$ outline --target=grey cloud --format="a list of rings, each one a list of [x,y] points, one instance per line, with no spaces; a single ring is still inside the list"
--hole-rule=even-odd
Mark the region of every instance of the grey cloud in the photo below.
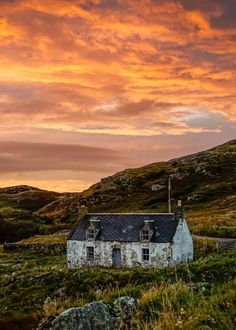
[[[132,117],[139,116],[152,113],[156,111],[159,111],[171,109],[176,107],[181,106],[181,103],[176,103],[160,102],[153,100],[145,100],[147,99],[136,102],[127,102],[123,101],[123,103],[113,110],[108,112],[108,115],[119,116]]]
[[[189,127],[194,128],[199,128],[212,130],[217,129],[225,129],[228,127],[233,127],[235,123],[231,121],[228,121],[226,117],[219,113],[214,112],[210,112],[206,110],[202,110],[204,111],[200,112],[192,117],[188,118],[190,119],[183,120]]]
[[[222,29],[229,29],[236,28],[236,2],[233,0],[228,0],[226,1],[222,1],[222,14],[219,16],[214,17],[214,15],[211,19],[211,25],[214,27]]]
[[[121,152],[116,152],[106,148],[91,147],[80,145],[75,145],[39,143],[17,142],[0,142],[0,173],[15,172],[40,171],[47,171],[52,170],[57,171],[68,170],[73,171],[108,172],[117,169],[117,166],[126,160]]]
[[[210,21],[210,22],[213,27],[227,29],[236,27],[236,19],[235,21],[236,13],[236,4],[235,0],[203,0],[205,1],[194,0],[188,1],[190,0],[179,0],[184,9],[192,11],[200,11],[204,13],[211,14]],[[217,9],[218,7],[222,12],[220,16],[215,14]]]
[[[184,9],[192,11],[193,10],[198,10],[204,12],[209,12],[215,10],[217,5],[218,5],[223,2],[220,0],[213,0],[215,1],[209,0],[200,1],[198,0],[177,0],[183,7]],[[224,1],[227,2],[228,0]]]

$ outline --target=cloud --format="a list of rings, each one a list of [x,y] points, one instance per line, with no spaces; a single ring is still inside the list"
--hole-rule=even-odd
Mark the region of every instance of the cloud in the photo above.
[[[189,127],[206,129],[213,130],[217,130],[221,131],[222,128],[230,127],[230,126],[234,127],[236,124],[236,120],[235,122],[231,122],[226,119],[225,116],[219,113],[214,113],[210,112],[205,109],[199,109],[195,111],[194,111],[188,116],[184,119],[184,121]]]
[[[184,147],[175,144],[176,150],[188,151],[189,137],[192,133],[196,139],[218,135],[222,141],[232,136],[232,129],[236,116],[236,89],[235,0],[198,1],[172,0],[142,0],[138,2],[131,0],[71,0],[44,0],[38,1],[19,0],[17,1],[1,1],[0,36],[0,138],[5,141],[30,141],[44,144],[51,141],[54,145],[67,143],[68,135],[73,143],[96,147],[93,140],[102,142],[102,147],[106,149],[110,142],[118,155],[121,149],[127,156],[135,147],[146,162],[158,156],[152,150],[158,139],[163,145],[161,151],[164,156],[168,154],[166,143],[174,144],[172,139],[179,138]],[[119,169],[127,163],[116,160],[116,166],[103,169],[98,160],[99,171],[109,172],[109,168]],[[129,166],[139,164],[139,158],[136,153],[132,161],[127,162]],[[19,173],[24,166],[19,161]],[[138,140],[138,147],[132,142]],[[66,163],[60,158],[61,165]],[[39,162],[43,169],[46,165]],[[161,139],[170,136],[170,140]],[[46,145],[43,150],[46,154]]]
[[[106,148],[90,147],[79,145],[73,145],[41,143],[17,142],[0,142],[0,172],[5,173],[17,172],[48,171],[73,171],[96,172],[96,171],[103,172],[110,171],[116,168],[117,164],[125,163],[124,157],[121,153],[110,150]]]

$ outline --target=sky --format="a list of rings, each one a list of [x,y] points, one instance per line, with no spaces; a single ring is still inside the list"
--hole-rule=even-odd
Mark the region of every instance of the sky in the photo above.
[[[0,0],[0,186],[26,184],[57,191],[81,191],[104,177],[124,169],[173,158],[206,149],[235,138],[236,102],[236,0],[58,0]]]

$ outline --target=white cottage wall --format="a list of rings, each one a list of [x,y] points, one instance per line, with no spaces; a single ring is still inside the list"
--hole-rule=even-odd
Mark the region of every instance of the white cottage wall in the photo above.
[[[69,268],[86,267],[113,267],[112,255],[112,251],[117,248],[121,250],[121,267],[154,267],[161,268],[169,266],[171,263],[171,243],[157,243],[149,242],[151,243],[131,242],[118,242],[96,241],[77,241],[69,240],[67,243],[67,260]],[[94,247],[94,260],[87,260],[86,251],[87,247]],[[149,248],[150,257],[148,261],[142,261],[142,248]]]
[[[192,236],[189,229],[185,219],[181,220],[180,220],[175,233],[171,247],[172,251],[172,263],[175,264],[179,264],[177,263],[192,261],[193,259],[193,243]]]

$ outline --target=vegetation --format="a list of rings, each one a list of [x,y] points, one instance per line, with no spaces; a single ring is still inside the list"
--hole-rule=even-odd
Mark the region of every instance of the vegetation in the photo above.
[[[0,218],[0,243],[9,242],[14,242],[19,241],[26,238],[29,238],[35,235],[47,235],[55,233],[60,230],[65,229],[70,229],[72,225],[64,224],[55,224],[49,225],[38,223],[37,223],[30,221],[6,221],[2,219],[2,221]]]
[[[27,220],[32,218],[32,213],[40,209],[44,206],[54,201],[60,197],[59,193],[41,190],[34,188],[36,190],[28,190],[24,191],[16,189],[13,194],[11,188],[5,189],[0,189],[0,214],[7,220]]]
[[[89,302],[99,300],[109,301],[119,296],[128,295],[139,299],[138,312],[133,321],[133,329],[189,329],[193,328],[212,329],[232,329],[235,321],[235,289],[236,285],[235,278],[236,272],[235,268],[236,254],[215,254],[203,257],[187,265],[180,265],[176,268],[159,270],[153,269],[97,269],[95,273],[93,269],[67,270],[65,256],[49,256],[8,253],[0,252],[0,272],[1,276],[0,299],[0,329],[31,329],[38,323],[41,318],[55,316],[64,310],[73,306],[81,306]]]
[[[61,234],[43,235],[36,235],[26,239],[21,240],[20,242],[26,244],[45,244],[66,243],[67,235],[68,233],[63,234],[63,233]]]

